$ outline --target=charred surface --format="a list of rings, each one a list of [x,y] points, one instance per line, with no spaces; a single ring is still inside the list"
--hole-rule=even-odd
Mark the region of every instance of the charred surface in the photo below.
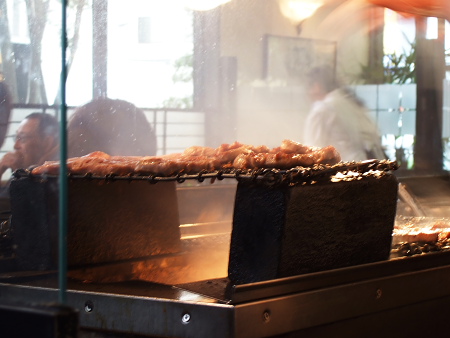
[[[151,256],[178,253],[181,248],[177,202],[174,182],[166,182],[156,185],[151,185],[146,182],[132,182],[120,181],[107,183],[93,180],[73,180],[69,185],[68,266],[76,266],[119,261]],[[42,181],[28,176],[12,181],[11,186],[12,222],[18,268],[24,270],[43,270],[53,268],[56,263],[57,215],[58,195],[57,180],[51,179]]]
[[[384,174],[380,177],[365,177],[358,180],[299,185],[286,188],[268,187],[245,184],[238,185],[230,250],[229,277],[234,284],[242,284],[367,263],[388,259],[391,246],[391,239],[395,216],[398,184],[396,178],[390,174]]]

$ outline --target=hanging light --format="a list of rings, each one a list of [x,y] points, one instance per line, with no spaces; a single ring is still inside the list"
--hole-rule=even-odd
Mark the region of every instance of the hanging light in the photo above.
[[[282,14],[293,22],[295,26],[298,35],[300,35],[302,30],[302,25],[305,19],[309,18],[315,13],[317,9],[324,5],[325,0],[278,0],[280,9]]]
[[[314,14],[316,10],[324,4],[324,0],[279,0],[279,4],[281,12],[284,16],[288,18],[295,23],[299,23],[306,19]]]
[[[230,2],[232,0],[185,0],[185,7],[192,10],[197,11],[207,11],[215,8],[223,4]]]

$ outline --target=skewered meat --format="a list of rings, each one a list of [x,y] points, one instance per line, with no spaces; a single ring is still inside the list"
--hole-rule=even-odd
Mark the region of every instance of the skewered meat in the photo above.
[[[99,151],[80,157],[71,158],[67,160],[68,173],[82,175],[88,173],[99,176],[112,175],[118,175],[122,176],[130,174],[147,175],[170,176],[180,173],[185,173],[189,174],[198,173],[204,170],[209,171],[220,170],[229,168],[244,169],[269,168],[286,169],[301,166],[311,166],[315,164],[334,164],[340,161],[340,155],[333,146],[322,148],[311,147],[289,140],[284,140],[280,147],[271,149],[264,145],[260,146],[247,145],[237,142],[230,144],[223,144],[217,148],[193,146],[188,148],[182,153],[171,154],[160,156],[146,156],[142,157],[132,156],[112,156]],[[49,174],[56,175],[59,171],[59,162],[47,162],[31,171],[35,175]]]
[[[391,257],[398,257],[409,256],[431,252],[442,251],[448,251],[450,248],[450,224],[448,219],[438,219],[431,217],[404,217],[398,216],[396,221],[392,236],[392,246]]]
[[[440,232],[438,230],[426,229],[422,229],[416,228],[418,229],[395,229],[393,233],[393,244],[404,243],[404,242],[408,243],[421,242],[434,243],[438,241]]]
[[[136,162],[134,169],[135,173],[143,175],[153,175],[170,176],[180,172],[188,173],[197,173],[203,170],[211,171],[220,168],[220,164],[214,157],[202,156],[194,156],[180,155],[177,157],[168,156],[156,157],[144,157]]]
[[[237,169],[254,168],[261,168],[265,166],[266,161],[268,153],[248,153],[246,154],[239,154],[235,159],[233,162],[233,167]]]
[[[319,148],[313,148],[291,140],[283,140],[280,147],[280,151],[287,153],[297,153],[301,154],[310,153]]]
[[[321,148],[317,148],[313,151],[314,163],[325,164],[334,164],[340,161],[340,155],[336,149],[332,146],[326,146],[328,147]]]
[[[279,152],[277,153],[257,153],[241,154],[235,159],[233,163],[233,167],[239,169],[264,168],[271,168],[286,169],[298,166],[310,166],[314,164],[314,157],[310,154],[294,154]]]
[[[209,147],[196,146],[192,146],[190,147],[185,149],[183,153],[184,155],[189,156],[214,156],[216,149]]]
[[[42,174],[57,175],[59,172],[59,161],[47,161],[42,164],[42,165],[37,167],[32,170],[32,173],[36,175],[44,175]]]
[[[393,232],[393,244],[406,243],[417,243],[415,242],[434,243],[449,239],[450,235],[450,224],[448,220],[442,219],[437,219],[430,217],[420,217],[407,219],[405,220],[399,217],[396,222]]]
[[[180,169],[177,165],[176,161],[168,158],[164,159],[163,157],[147,156],[137,161],[135,168],[135,172],[139,174],[144,174],[142,175],[148,174],[165,175],[169,176],[176,172],[180,170]]]
[[[136,161],[138,161],[142,157],[124,156],[111,156],[103,152],[97,151],[81,157],[71,158],[67,160],[67,169],[72,174],[78,174],[82,175],[87,173],[91,173],[96,175],[103,176],[111,174],[120,175],[126,175],[134,171]],[[57,175],[59,171],[59,161],[47,161],[42,165],[33,169],[32,173],[37,175],[44,174]]]
[[[99,167],[102,163],[109,162],[111,156],[103,152],[97,151],[85,156],[67,159],[67,164],[68,170],[72,173],[79,173],[83,171],[86,166],[98,165]],[[42,165],[33,169],[33,174],[40,175],[44,174],[57,175],[59,171],[59,161],[47,161]]]

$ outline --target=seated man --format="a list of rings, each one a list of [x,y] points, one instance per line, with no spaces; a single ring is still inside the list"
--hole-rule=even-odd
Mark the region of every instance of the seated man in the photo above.
[[[57,119],[50,114],[40,113],[32,113],[25,118],[20,124],[17,130],[13,151],[6,153],[0,161],[0,177],[9,169],[14,170],[21,168],[27,168],[33,165],[40,165],[49,160],[55,160],[58,158],[59,142],[58,138],[59,134],[59,125]]]
[[[144,156],[156,154],[156,136],[154,130],[146,117],[144,112],[133,104],[127,101],[102,97],[95,99],[76,109],[68,121],[68,157],[75,157],[83,156],[95,151],[102,151],[110,155],[133,156]]]

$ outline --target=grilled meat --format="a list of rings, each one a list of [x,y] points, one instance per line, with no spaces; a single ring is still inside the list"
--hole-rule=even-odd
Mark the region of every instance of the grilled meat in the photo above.
[[[68,173],[82,175],[88,173],[99,176],[114,175],[124,176],[130,174],[147,175],[170,176],[180,173],[194,174],[204,170],[208,172],[230,168],[243,169],[271,168],[286,169],[301,166],[311,166],[315,164],[334,164],[340,161],[340,155],[332,145],[324,148],[309,147],[290,140],[284,140],[280,147],[271,149],[266,146],[257,146],[247,145],[237,142],[230,144],[223,144],[217,148],[193,146],[186,149],[183,153],[171,154],[160,156],[112,156],[99,151],[80,157],[71,158],[67,160]],[[42,165],[33,169],[31,173],[36,175],[49,174],[56,175],[59,171],[59,161],[46,162]]]

